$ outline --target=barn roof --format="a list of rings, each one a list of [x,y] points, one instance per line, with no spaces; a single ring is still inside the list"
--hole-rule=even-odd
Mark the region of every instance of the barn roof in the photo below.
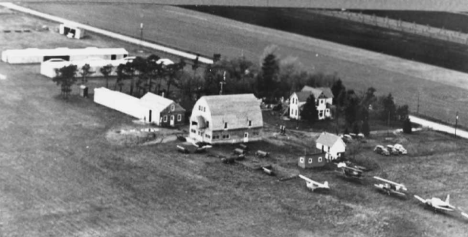
[[[223,130],[225,121],[228,123],[228,129],[235,129],[248,128],[249,119],[252,123],[251,127],[263,127],[263,119],[260,107],[260,101],[252,94],[239,94],[235,95],[222,95],[204,96],[199,99],[205,100],[211,114],[212,119],[212,130]]]
[[[148,92],[140,99],[140,103],[144,106],[148,108],[150,108],[155,111],[161,112],[166,109],[166,108],[172,104],[175,104],[175,102],[171,100],[161,96]],[[181,108],[183,111],[183,107],[177,106],[179,111]]]
[[[317,143],[328,146],[329,147],[333,147],[336,143],[340,142],[344,144],[344,143],[340,137],[336,135],[324,132],[323,132],[316,141],[316,143]]]

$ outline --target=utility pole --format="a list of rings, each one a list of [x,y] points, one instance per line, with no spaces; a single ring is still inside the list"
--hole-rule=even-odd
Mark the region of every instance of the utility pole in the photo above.
[[[388,119],[387,124],[388,128],[387,132],[387,136],[389,136],[390,122],[390,110],[388,113]]]
[[[223,91],[223,85],[226,84],[226,71],[224,71],[223,76],[223,78],[220,82],[220,95],[222,95]]]
[[[140,40],[139,51],[142,51],[143,34],[143,23],[141,23],[140,26]]]
[[[419,116],[419,103],[420,97],[419,92],[418,90],[417,104],[417,113]]]
[[[456,133],[458,121],[458,110],[456,113],[456,117],[455,130],[455,135],[456,137]]]

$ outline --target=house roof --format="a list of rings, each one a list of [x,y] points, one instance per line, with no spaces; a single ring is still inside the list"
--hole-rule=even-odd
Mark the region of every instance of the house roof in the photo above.
[[[334,97],[332,92],[330,88],[328,87],[320,87],[316,88],[308,86],[304,86],[301,91],[309,91],[313,93],[314,93],[315,98],[318,98],[322,93],[328,98],[332,98]]]
[[[328,98],[332,98],[334,97],[332,92],[330,88],[328,87],[322,87],[318,88],[318,89],[322,90],[323,94]]]
[[[340,137],[336,135],[324,132],[323,132],[315,142],[329,147],[333,147],[336,143],[340,142],[344,144],[344,143]]]
[[[175,102],[171,100],[161,96],[148,92],[140,99],[140,103],[144,106],[148,108],[150,108],[155,111],[161,112],[166,109],[169,105],[174,104],[175,104]],[[183,111],[183,108],[177,105],[178,109],[177,107],[178,110],[182,109]]]
[[[225,121],[228,123],[228,129],[233,129],[248,128],[248,120],[252,121],[251,127],[263,127],[263,119],[260,107],[261,101],[256,98],[253,94],[239,94],[235,95],[222,95],[204,96],[199,99],[201,100],[205,100],[209,108],[212,118],[212,130],[223,130]]]
[[[302,92],[311,92],[314,96],[316,100],[323,92],[322,90],[318,88],[314,88],[309,86],[304,86],[301,91]]]
[[[295,92],[296,96],[297,95],[299,102],[306,102],[309,97],[310,97],[311,93],[312,92],[306,91],[302,91],[300,92]]]

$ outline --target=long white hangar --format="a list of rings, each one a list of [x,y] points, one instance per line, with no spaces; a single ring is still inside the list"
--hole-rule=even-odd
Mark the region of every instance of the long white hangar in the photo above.
[[[106,60],[117,60],[122,59],[128,56],[128,52],[123,48],[104,48],[89,47],[85,48],[72,49],[68,48],[44,49],[31,48],[25,49],[14,49],[6,50],[2,52],[2,61],[12,64],[24,64],[39,63],[53,59],[61,59],[65,61],[77,61],[84,60],[91,57],[94,58],[98,58]]]

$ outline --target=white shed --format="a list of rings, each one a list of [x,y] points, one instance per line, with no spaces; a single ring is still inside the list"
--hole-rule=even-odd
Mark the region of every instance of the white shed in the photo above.
[[[59,27],[59,33],[66,36],[70,38],[80,39],[84,37],[85,33],[85,30],[78,27],[78,26],[72,24],[66,23],[68,24],[62,23]]]
[[[102,88],[94,88],[94,102],[110,108],[126,114],[141,120],[145,119],[148,115],[149,109],[142,105],[141,104],[139,99],[135,97],[119,92],[110,90],[106,88],[100,87]]]
[[[12,64],[18,64],[39,63],[53,59],[62,59],[65,61],[75,61],[84,60],[91,57],[98,58],[106,60],[115,60],[122,59],[128,56],[128,52],[122,48],[103,48],[89,47],[87,48],[73,49],[67,48],[45,49],[30,48],[26,49],[14,49],[6,50],[2,52],[2,61]]]
[[[326,158],[333,160],[339,158],[343,154],[344,154],[346,147],[346,145],[342,139],[338,136],[329,133],[323,132],[316,141],[316,148],[326,153]]]
[[[47,77],[52,78],[56,76],[55,70],[72,64],[77,66],[79,71],[80,71],[82,67],[86,64],[90,64],[90,71],[95,72],[89,76],[92,77],[101,77],[103,76],[99,69],[107,65],[112,65],[113,69],[111,72],[110,76],[116,76],[116,71],[117,67],[121,64],[125,64],[133,59],[128,57],[127,58],[116,60],[104,60],[97,58],[89,58],[85,60],[75,61],[66,61],[62,59],[52,59],[41,63],[40,70],[41,74]]]

